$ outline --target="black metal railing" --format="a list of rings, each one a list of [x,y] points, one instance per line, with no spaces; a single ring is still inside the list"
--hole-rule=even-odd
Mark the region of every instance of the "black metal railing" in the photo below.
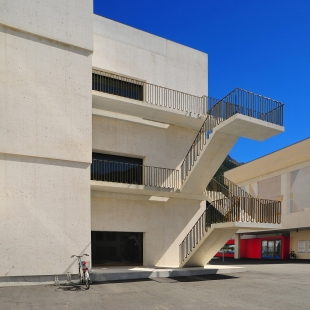
[[[207,207],[206,214],[206,225],[209,226],[216,223],[237,222],[269,223],[274,224],[281,224],[281,202],[264,199],[244,197],[239,197],[235,196],[233,197],[228,197],[214,201]]]
[[[207,223],[214,223],[232,221],[251,221],[261,223],[280,223],[281,219],[281,202],[272,200],[256,198],[252,196],[233,182],[223,176],[217,176],[211,180],[206,189],[207,196],[213,200],[206,209],[210,209],[207,213],[208,218]]]
[[[98,91],[146,102],[152,104],[182,111],[189,113],[205,115],[209,114],[224,120],[237,113],[256,118],[265,121],[283,126],[283,112],[284,106],[281,102],[244,90],[237,88],[220,100],[207,96],[200,97],[153,84],[100,70],[93,69],[92,74],[92,89]],[[213,115],[220,110],[212,108],[221,103],[220,108],[221,115]]]
[[[206,189],[206,192],[209,197],[213,201],[221,199],[227,197],[235,197],[233,196],[241,197],[256,198],[249,194],[243,189],[241,188],[231,181],[223,176],[217,176],[212,179],[209,183]]]
[[[226,102],[229,102],[235,106],[236,112],[241,114],[272,123],[278,125],[283,126],[283,115],[284,105],[280,102],[267,97],[262,96],[239,88],[237,88],[223,98]]]
[[[204,211],[204,212],[200,217],[193,227],[186,236],[179,246],[179,261],[180,265],[186,259],[201,240],[205,234],[207,232],[208,228],[206,225],[206,211]]]
[[[121,183],[142,185],[149,186],[165,188],[178,189],[180,188],[180,184],[179,171],[174,169],[163,168],[141,165],[128,163],[103,160],[93,159],[91,167],[91,180]]]
[[[219,100],[211,97],[205,96],[200,97],[192,95],[182,92],[170,89],[153,84],[145,83],[145,102],[149,103],[186,112],[195,114],[206,115],[208,111],[209,107],[215,105]]]

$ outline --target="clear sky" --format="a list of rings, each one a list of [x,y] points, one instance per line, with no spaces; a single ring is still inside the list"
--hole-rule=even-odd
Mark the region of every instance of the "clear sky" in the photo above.
[[[221,98],[235,88],[239,87],[285,103],[284,114],[285,133],[261,142],[240,138],[230,153],[232,157],[241,162],[247,162],[254,159],[304,139],[310,136],[309,110],[310,90],[310,0],[196,0],[187,1],[183,0],[155,0],[151,1],[133,0],[94,0],[94,13],[140,29],[205,52],[209,55],[209,95],[216,98]]]

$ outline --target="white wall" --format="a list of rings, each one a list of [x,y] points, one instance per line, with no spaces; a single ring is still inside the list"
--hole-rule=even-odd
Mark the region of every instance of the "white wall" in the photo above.
[[[167,128],[158,128],[146,125],[133,123],[120,120],[101,117],[97,116],[93,116],[93,150],[103,153],[107,153],[132,157],[144,158],[143,164],[152,166],[169,168],[174,169],[181,163],[189,149],[197,133],[196,131],[171,125]]]
[[[91,56],[90,52],[38,37],[34,35],[10,29],[0,25],[0,41],[2,45],[0,49],[0,92],[1,96],[0,113],[0,152],[4,153],[25,155],[85,162],[91,162]]]
[[[46,0],[42,1],[24,0],[0,0],[0,23],[2,24],[41,36],[83,48],[92,51],[93,46],[92,31],[92,19],[93,11],[92,0]]]
[[[57,0],[33,1],[29,0],[17,1],[0,0],[0,187],[0,210],[2,222],[0,229],[0,250],[3,262],[0,268],[0,276],[43,275],[63,274],[69,270],[77,272],[70,255],[90,251],[90,209],[89,166],[91,159],[91,120],[92,114],[91,91],[92,17],[92,0],[66,1]]]
[[[82,252],[90,253],[90,214],[89,165],[78,163],[15,155],[8,155],[0,154],[0,216],[1,220],[0,233],[0,248],[2,260],[0,267],[0,275],[5,276],[64,274],[68,271],[77,273],[77,269],[70,257],[73,254],[78,254]]]
[[[94,43],[93,66],[102,69],[144,80],[150,83],[162,86],[198,96],[208,95],[208,61],[207,54],[151,34],[105,18],[94,14]]]
[[[205,209],[205,202],[201,202],[192,200],[176,199],[169,199],[168,202],[159,202],[149,201],[147,196],[118,194],[98,192],[92,191],[92,213],[91,217],[92,221],[91,227],[92,231],[113,231],[136,232],[143,232],[143,264],[146,266],[160,266],[175,267],[179,265],[179,245]]]

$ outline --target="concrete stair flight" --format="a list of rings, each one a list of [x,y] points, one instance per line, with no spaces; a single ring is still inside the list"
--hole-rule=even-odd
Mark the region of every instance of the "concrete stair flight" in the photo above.
[[[218,102],[208,111],[208,115],[191,146],[180,167],[181,173],[181,191],[185,193],[202,193],[205,189],[205,184],[208,184],[211,179],[234,145],[239,137],[244,137],[262,141],[283,131],[283,104],[277,101],[252,93],[240,89],[236,89]]]
[[[203,266],[220,250],[230,237],[240,229],[247,229],[251,230],[264,229],[276,229],[281,227],[281,202],[256,198],[250,195],[244,190],[226,178],[222,176],[211,180],[206,189],[207,196],[215,198],[213,201],[207,203],[206,209],[179,246],[179,267],[199,266]]]

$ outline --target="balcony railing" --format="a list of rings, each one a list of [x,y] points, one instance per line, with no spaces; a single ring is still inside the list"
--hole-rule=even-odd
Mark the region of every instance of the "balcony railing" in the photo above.
[[[137,100],[142,101],[159,106],[195,114],[206,115],[209,108],[216,104],[220,100],[206,96],[199,97],[175,90],[170,89],[160,86],[115,74],[109,73],[104,71],[93,69],[92,80],[93,78],[92,89],[94,90],[111,94]]]
[[[244,190],[228,179],[221,175],[221,176],[214,177],[209,183],[206,189],[207,194],[212,200],[213,201],[221,199],[224,197],[232,197],[236,196],[240,197],[255,198],[249,194]]]
[[[209,226],[216,223],[237,222],[269,223],[276,224],[281,224],[281,202],[264,199],[244,197],[239,197],[235,196],[233,197],[225,198],[214,201],[207,207],[206,214],[206,225]]]
[[[174,169],[162,168],[142,165],[119,162],[104,160],[93,159],[91,167],[91,180],[100,181],[121,183],[130,184],[142,185],[156,187],[174,189],[179,189],[180,187],[179,171]]]
[[[272,200],[256,198],[252,196],[233,182],[223,176],[219,176],[212,179],[206,189],[207,195],[212,199],[212,203],[207,208],[207,223],[214,223],[240,221],[263,223],[274,223],[272,224],[280,223],[281,219],[281,202]]]
[[[234,105],[236,110],[235,112],[271,123],[278,125],[283,126],[283,115],[284,105],[283,103],[261,95],[238,88],[237,88],[223,98],[223,100],[230,103]]]

